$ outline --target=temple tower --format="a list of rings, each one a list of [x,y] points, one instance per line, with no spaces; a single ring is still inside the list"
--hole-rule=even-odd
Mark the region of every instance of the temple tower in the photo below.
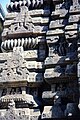
[[[2,35],[2,40],[1,47],[2,53],[0,53],[0,111],[0,119],[11,120],[36,120],[50,118],[61,118],[71,116],[78,116],[79,112],[78,106],[79,102],[79,63],[77,49],[79,54],[79,28],[80,8],[80,4],[78,0],[11,0],[9,4],[7,4],[7,9],[8,13],[6,16],[4,24],[4,29]],[[78,74],[76,73],[78,69]]]
[[[50,11],[49,6],[49,4],[47,4],[47,1],[39,0],[21,0],[23,1],[15,0],[11,0],[9,4],[7,6],[8,13],[6,16],[4,24],[4,29],[2,35],[2,40],[1,49],[3,53],[0,54],[0,80],[0,103],[1,101],[0,110],[0,117],[4,119],[6,116],[6,119],[10,119],[10,120],[14,118],[19,120],[22,119],[31,120],[35,119],[36,120],[40,118],[41,112],[40,108],[42,107],[42,90],[44,79],[44,61],[46,57],[46,31],[48,30],[49,18]],[[13,107],[12,108],[14,102],[15,106]],[[13,115],[10,115],[12,111]],[[7,112],[8,109],[8,114]]]

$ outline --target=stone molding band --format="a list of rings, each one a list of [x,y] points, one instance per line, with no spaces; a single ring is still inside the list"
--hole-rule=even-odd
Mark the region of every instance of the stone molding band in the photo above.
[[[17,10],[22,6],[27,6],[29,9],[30,5],[32,8],[41,7],[39,6],[43,5],[43,0],[25,0],[21,1],[18,2],[16,1],[14,2],[9,3],[11,4],[7,4],[7,7],[6,5],[8,12],[9,10],[9,12],[13,10]]]
[[[39,40],[38,38],[21,38],[17,39],[5,40],[6,41],[2,42],[1,46],[1,50],[4,52],[5,51],[6,52],[8,50],[12,50],[13,48],[18,46],[18,47],[22,46],[24,49],[29,48],[36,48],[34,47],[38,44]]]

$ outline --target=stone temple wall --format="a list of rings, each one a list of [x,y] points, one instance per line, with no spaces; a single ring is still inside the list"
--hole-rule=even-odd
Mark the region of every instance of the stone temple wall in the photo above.
[[[80,26],[80,0],[11,0],[7,5],[8,14],[6,16],[4,24],[4,29],[2,35],[2,40],[1,47],[2,53],[0,53],[0,120],[39,120],[49,118],[58,118],[75,117],[79,117],[80,113],[80,106],[79,102],[80,92],[80,64],[79,60],[80,46],[79,34]]]

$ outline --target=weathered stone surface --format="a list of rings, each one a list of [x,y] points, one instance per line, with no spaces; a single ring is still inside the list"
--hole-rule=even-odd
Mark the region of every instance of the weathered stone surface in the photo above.
[[[79,21],[80,15],[80,14],[76,15],[71,15],[69,18],[69,23],[77,23]]]
[[[68,31],[77,30],[78,30],[78,24],[75,24],[71,25],[67,25],[65,28],[66,31],[70,30]]]
[[[6,41],[2,42],[1,49],[5,51],[8,50],[12,50],[13,48],[18,46],[19,48],[21,46],[25,48],[23,49],[31,48],[35,48],[38,44],[40,41],[40,39],[36,38],[32,38],[28,37],[30,38],[22,38],[12,39],[4,40]]]
[[[66,32],[65,36],[66,38],[67,39],[72,40],[78,37],[77,32],[78,31],[69,31],[71,32]]]
[[[32,109],[27,108],[23,108],[23,110],[21,109],[12,108],[10,107],[11,108],[6,111],[5,110],[1,111],[0,112],[0,120],[5,120],[3,119],[7,120],[5,119],[9,120],[13,119],[12,120],[14,119],[19,120],[30,120],[28,119],[35,120],[33,119],[37,120],[39,118],[40,114],[40,113],[39,109],[36,109],[35,114],[34,114]]]
[[[60,17],[58,18],[64,18],[66,15],[68,11],[64,9],[58,9],[60,10],[56,10],[52,12],[51,16],[54,17],[58,17],[56,18]]]
[[[52,91],[45,91],[44,93],[43,91],[42,98],[44,99],[48,99],[52,98],[53,100],[53,97],[57,94],[52,92]]]
[[[23,54],[24,50],[23,52],[22,47],[21,47],[17,49],[12,50],[14,51],[13,52],[10,57],[6,59],[6,57],[4,58],[5,62],[3,60],[3,67],[1,64],[0,70],[1,68],[0,76],[0,80],[1,82],[16,81],[14,80],[19,81],[26,81],[27,79],[27,82],[35,82],[35,78],[36,80],[36,82],[40,82],[40,79],[42,82],[43,76],[42,78],[42,73],[37,73],[33,71],[34,72],[29,73],[29,70],[27,69],[39,69],[39,66],[41,70],[42,68],[42,64],[44,63],[33,61],[29,62],[28,60],[28,63],[25,59],[27,58],[24,59],[24,52]]]
[[[78,115],[77,113],[80,112],[78,108],[80,103],[78,103],[80,96],[80,67],[79,63],[80,53],[80,44],[79,35],[80,27],[79,23],[80,17],[80,2],[77,0],[11,0],[7,7],[8,13],[5,18],[4,27],[2,34],[2,40],[1,47],[2,53],[0,53],[0,111],[0,120],[28,120],[37,120],[49,118],[60,118],[72,116],[72,117]]]
[[[48,65],[52,65],[59,64],[63,63],[64,65],[65,57],[58,56],[57,54],[54,54],[53,57],[47,57],[45,61],[45,65],[47,66]]]
[[[54,29],[55,28],[60,28],[64,27],[63,20],[53,20],[55,21],[51,21],[49,28],[53,29],[52,28]]]
[[[52,118],[52,106],[46,106],[45,105],[44,110],[41,117],[42,119],[51,118]]]
[[[50,35],[48,36],[52,35],[57,36],[55,35],[60,35],[64,34],[64,31],[61,29],[57,29],[55,30],[49,30],[47,33],[47,35]]]
[[[52,106],[45,106],[42,116],[42,119],[51,118],[59,118],[64,117],[63,113],[60,107],[60,106],[55,104],[52,108]]]
[[[31,16],[43,16],[41,15],[46,16],[48,16],[50,13],[50,9],[46,10],[47,9],[42,10],[44,9],[39,9],[38,11],[37,9],[35,10],[29,11]]]
[[[3,38],[8,36],[9,37],[11,38],[19,36],[17,37],[21,37],[23,33],[23,37],[24,35],[24,34],[29,36],[33,34],[33,33],[36,34],[42,33],[43,29],[43,27],[39,26],[37,25],[41,24],[44,24],[42,25],[48,24],[49,20],[49,18],[47,17],[35,17],[31,18],[33,17],[29,14],[31,13],[29,12],[27,7],[25,6],[26,7],[21,7],[21,12],[17,15],[15,16],[13,20],[9,20],[5,21],[4,26],[8,25],[9,27],[7,31],[3,31],[2,35],[3,37]],[[38,26],[34,26],[34,24],[38,24],[36,25]]]
[[[78,4],[74,4],[74,5],[70,7],[70,12],[69,10],[70,14],[72,14],[78,13],[79,15],[80,12],[80,5]]]
[[[19,11],[21,6],[27,6],[29,9],[29,7],[34,8],[40,7],[39,8],[43,5],[44,1],[42,0],[36,0],[38,1],[31,0],[33,1],[29,0],[27,1],[25,0],[21,1],[13,1],[9,4],[7,4],[7,10],[10,12],[15,11]]]

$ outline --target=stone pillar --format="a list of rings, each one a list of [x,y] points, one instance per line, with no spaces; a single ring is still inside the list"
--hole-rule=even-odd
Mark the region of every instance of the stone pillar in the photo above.
[[[7,88],[7,95],[9,95],[11,90],[11,88]]]
[[[25,96],[26,92],[26,87],[21,87],[22,91],[22,95],[23,93]]]

